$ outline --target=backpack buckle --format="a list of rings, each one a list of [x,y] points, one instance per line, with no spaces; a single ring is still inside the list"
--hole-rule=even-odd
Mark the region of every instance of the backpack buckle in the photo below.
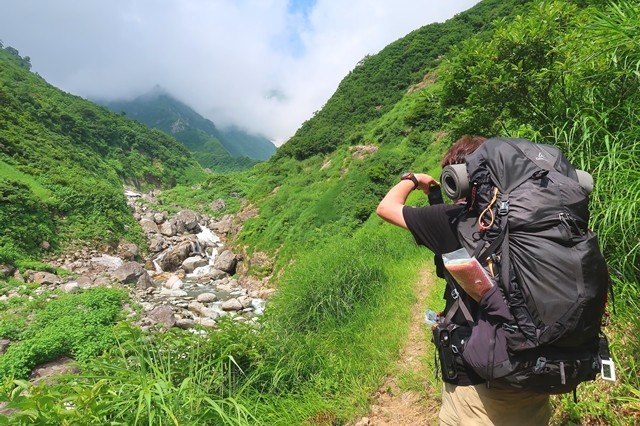
[[[501,216],[508,214],[509,210],[509,201],[507,200],[502,200],[500,203],[500,208],[499,206],[498,214]]]
[[[455,287],[451,292],[451,297],[455,300],[457,300],[459,297],[459,293],[457,289]]]

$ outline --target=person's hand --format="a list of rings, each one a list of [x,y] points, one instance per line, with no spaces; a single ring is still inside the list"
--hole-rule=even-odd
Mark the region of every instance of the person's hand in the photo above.
[[[440,184],[436,179],[431,176],[427,174],[414,174],[414,175],[418,181],[418,185],[417,189],[421,190],[427,195],[429,195],[431,188],[435,186],[439,186]]]

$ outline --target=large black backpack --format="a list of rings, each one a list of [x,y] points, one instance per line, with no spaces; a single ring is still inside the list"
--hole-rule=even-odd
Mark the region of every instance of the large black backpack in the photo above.
[[[521,139],[491,138],[465,159],[469,185],[467,208],[458,220],[458,232],[461,243],[493,276],[496,286],[482,298],[471,336],[465,344],[462,357],[479,374],[490,382],[497,381],[545,393],[564,393],[574,390],[580,382],[594,379],[601,366],[601,355],[608,350],[601,328],[609,284],[608,270],[595,234],[589,229],[588,192],[580,183],[577,172],[558,148]]]

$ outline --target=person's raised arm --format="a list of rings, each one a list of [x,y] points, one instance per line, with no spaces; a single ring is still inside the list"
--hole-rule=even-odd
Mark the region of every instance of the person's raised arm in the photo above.
[[[420,189],[428,195],[431,186],[440,185],[434,178],[426,174],[414,174],[418,184],[417,188],[412,180],[402,180],[388,191],[388,192],[378,205],[376,212],[383,220],[403,228],[407,229],[402,210],[409,195],[413,189]]]

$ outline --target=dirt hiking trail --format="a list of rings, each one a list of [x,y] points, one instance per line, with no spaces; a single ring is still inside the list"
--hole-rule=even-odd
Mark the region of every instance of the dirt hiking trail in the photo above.
[[[369,413],[349,424],[353,426],[431,426],[437,424],[440,402],[433,396],[438,393],[440,389],[434,389],[429,380],[432,373],[433,359],[426,359],[431,356],[428,350],[429,340],[427,335],[428,329],[424,322],[425,300],[435,284],[435,278],[431,269],[425,268],[420,272],[416,290],[417,299],[411,310],[411,319],[407,342],[401,353],[396,365],[384,383],[372,397],[371,407]],[[410,390],[402,390],[398,382],[404,377],[410,377]]]

